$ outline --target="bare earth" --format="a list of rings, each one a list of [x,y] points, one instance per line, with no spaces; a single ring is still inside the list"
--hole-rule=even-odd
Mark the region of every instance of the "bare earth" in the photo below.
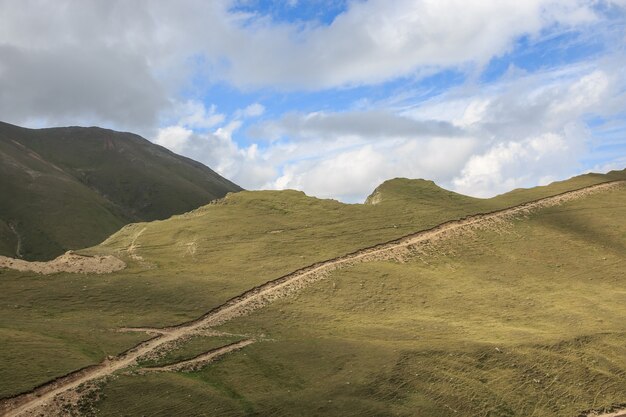
[[[150,367],[142,369],[142,372],[152,372],[175,371],[189,371],[199,369],[223,355],[241,349],[246,346],[255,342],[253,339],[246,339],[208,351],[188,360],[186,360],[170,365],[158,367]]]
[[[90,383],[136,365],[138,359],[157,351],[170,344],[224,323],[236,317],[245,315],[268,304],[277,299],[288,296],[325,277],[332,271],[342,267],[368,261],[391,259],[402,259],[408,256],[423,256],[436,251],[439,242],[473,232],[479,229],[501,228],[506,222],[526,215],[538,209],[554,206],[595,193],[623,186],[626,181],[616,181],[596,185],[527,203],[495,212],[470,216],[460,220],[450,221],[430,229],[418,232],[390,242],[378,245],[306,267],[249,290],[214,309],[196,320],[168,328],[143,330],[155,336],[151,339],[114,358],[107,359],[101,363],[57,379],[30,392],[0,402],[0,415],[13,417],[20,416],[34,416],[42,413],[47,416],[61,415],[57,405],[60,400],[77,398],[76,388],[83,384]],[[183,369],[188,366],[195,367],[214,360],[227,353],[243,348],[255,340],[246,340],[218,348],[190,360],[158,369],[162,371]],[[617,417],[620,413],[606,415]]]
[[[604,414],[600,414],[592,413],[587,415],[586,417],[626,417],[626,409],[622,409],[620,410]]]
[[[125,262],[113,256],[85,256],[69,251],[64,254],[51,261],[42,262],[34,261],[33,262],[1,256],[0,257],[0,268],[5,268],[28,272],[35,272],[41,274],[50,274],[62,272],[77,273],[88,273],[103,274],[123,270],[126,266]]]

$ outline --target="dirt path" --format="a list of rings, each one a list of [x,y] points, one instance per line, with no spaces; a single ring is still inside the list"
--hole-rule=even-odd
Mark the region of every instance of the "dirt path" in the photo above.
[[[81,385],[110,375],[117,371],[136,365],[139,358],[174,342],[204,329],[220,325],[236,317],[243,316],[276,300],[299,291],[308,285],[325,277],[332,271],[342,267],[368,261],[394,259],[405,256],[412,251],[418,251],[431,247],[440,241],[479,229],[496,227],[503,222],[525,215],[535,210],[558,205],[597,192],[604,191],[624,185],[626,181],[616,181],[591,186],[486,214],[479,214],[441,224],[433,228],[415,233],[393,241],[357,251],[337,258],[318,263],[296,271],[247,291],[235,297],[196,320],[163,329],[141,329],[157,336],[116,357],[48,383],[28,393],[0,402],[0,414],[9,417],[27,415],[51,405],[55,396],[65,394]],[[231,350],[223,346],[221,353],[212,356],[211,360]],[[46,409],[46,415],[52,414]]]
[[[228,353],[238,350],[255,342],[253,339],[247,339],[217,348],[201,354],[191,359],[175,363],[170,365],[157,367],[149,367],[142,369],[142,372],[154,372],[173,371],[192,370],[197,369]]]
[[[603,414],[591,413],[586,415],[586,417],[626,417],[626,408],[623,409]]]
[[[136,233],[133,239],[127,249],[127,252],[129,256],[133,259],[137,261],[143,261],[143,257],[138,254],[138,250],[140,247],[140,245],[136,243],[139,237],[146,231],[147,227],[143,227],[138,233]]]
[[[22,248],[22,238],[18,231],[16,226],[12,223],[9,223],[8,225],[10,229],[14,234],[16,237],[17,242],[16,245],[16,249],[15,254],[17,258],[21,258],[23,257]]]

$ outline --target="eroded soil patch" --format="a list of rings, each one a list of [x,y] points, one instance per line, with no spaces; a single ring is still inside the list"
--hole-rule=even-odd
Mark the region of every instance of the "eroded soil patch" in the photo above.
[[[51,274],[63,272],[77,273],[105,274],[125,269],[126,263],[119,259],[113,256],[86,256],[77,254],[71,251],[69,251],[53,260],[44,262],[36,261],[30,261],[0,256],[0,268],[6,268],[26,272],[33,272],[41,274]]]

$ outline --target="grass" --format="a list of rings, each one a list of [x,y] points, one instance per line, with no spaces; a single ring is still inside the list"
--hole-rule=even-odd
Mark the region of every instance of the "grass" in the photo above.
[[[623,402],[626,397],[626,328],[622,319],[626,313],[626,224],[620,221],[626,204],[626,194],[623,189],[537,212],[530,219],[518,220],[509,229],[480,232],[475,236],[448,243],[440,256],[413,259],[406,263],[375,262],[337,271],[327,280],[310,287],[294,298],[282,300],[248,317],[237,319],[222,326],[225,331],[265,335],[274,341],[259,342],[185,378],[206,390],[195,399],[207,409],[227,402],[231,406],[220,415],[397,415],[572,416],[590,408],[600,408]],[[141,386],[143,413],[159,415],[159,402],[152,406],[152,383],[161,383],[157,376],[145,377],[121,377],[103,390],[107,398],[98,404],[102,415],[114,415],[137,394],[132,388]],[[187,392],[171,386],[167,400],[169,409],[174,411]]]
[[[507,327],[500,316],[484,321],[485,314],[503,310],[502,281],[480,280],[484,273],[502,270],[512,257],[547,256],[561,240],[580,235],[580,246],[568,246],[572,256],[588,248],[589,239],[620,245],[625,236],[617,233],[615,212],[599,225],[590,213],[617,203],[601,198],[593,208],[572,210],[571,219],[564,218],[565,211],[547,211],[534,219],[548,219],[531,230],[519,229],[525,239],[497,234],[486,236],[462,259],[449,258],[457,272],[450,275],[450,265],[436,263],[438,270],[423,269],[421,262],[368,264],[336,273],[334,289],[329,280],[313,287],[294,299],[279,303],[227,326],[237,334],[265,334],[276,342],[258,342],[199,373],[121,376],[106,387],[104,399],[98,405],[103,415],[123,415],[141,407],[149,415],[199,415],[220,410],[223,415],[290,414],[286,409],[320,414],[361,413],[365,415],[387,415],[389,406],[400,415],[413,407],[434,415],[444,407],[439,397],[393,374],[402,352],[431,351],[445,359],[451,340],[466,334],[452,347],[470,359],[488,343],[501,345],[513,335],[514,346],[534,346],[538,343],[555,344],[578,337],[579,331],[568,336],[557,331],[565,315],[554,315],[552,326],[536,327],[537,317],[547,317],[553,310],[540,311],[525,321],[518,317]],[[126,326],[164,326],[192,319],[247,289],[301,267],[432,226],[449,219],[489,210],[607,180],[612,176],[583,176],[550,187],[517,191],[487,201],[454,195],[424,181],[394,180],[378,188],[383,200],[376,205],[346,205],[330,200],[318,200],[294,191],[243,192],[231,195],[223,201],[171,219],[127,226],[101,245],[84,252],[111,253],[127,257],[131,265],[127,270],[105,276],[58,274],[44,277],[0,270],[0,330],[6,334],[28,334],[32,344],[20,343],[19,335],[7,338],[0,352],[0,364],[20,359],[20,366],[6,368],[0,382],[0,397],[14,394],[130,347],[147,335],[118,333],[114,329]],[[515,247],[490,263],[481,258],[482,248],[493,250],[526,241],[526,249]],[[406,403],[383,399],[395,391],[395,380],[411,392]],[[530,233],[548,230],[563,233],[549,245]],[[553,294],[557,286],[535,282],[536,286],[519,289]],[[583,294],[610,288],[598,281],[577,289]],[[211,344],[182,346],[182,356],[193,355]],[[133,241],[143,261],[131,261],[126,250]],[[390,187],[397,187],[406,198],[384,199]],[[539,277],[553,272],[543,266],[533,272]],[[512,273],[503,275],[512,285],[520,279]],[[514,270],[533,271],[530,261]],[[421,304],[423,289],[429,290],[426,304]],[[599,276],[620,272],[597,270]],[[491,324],[489,338],[481,327]],[[465,293],[473,303],[462,304]],[[433,285],[440,278],[445,286]],[[545,298],[543,308],[551,306]]]

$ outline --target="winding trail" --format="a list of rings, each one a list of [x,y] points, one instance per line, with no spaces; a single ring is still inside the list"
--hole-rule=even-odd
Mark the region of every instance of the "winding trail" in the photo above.
[[[138,359],[169,344],[205,329],[220,325],[234,318],[245,315],[268,304],[277,299],[290,295],[327,276],[330,272],[342,267],[375,260],[396,259],[412,252],[428,249],[438,242],[473,230],[493,227],[505,221],[528,214],[532,211],[543,208],[555,206],[597,192],[604,191],[625,185],[626,181],[611,181],[560,194],[489,213],[469,216],[459,220],[448,221],[432,228],[408,235],[392,241],[356,251],[346,255],[311,265],[251,289],[231,299],[195,320],[175,326],[158,329],[142,328],[141,331],[151,333],[154,337],[115,357],[49,382],[31,391],[0,402],[0,415],[11,417],[27,415],[51,405],[57,395],[66,394],[80,385],[103,378],[123,369],[136,365]],[[248,345],[255,340],[248,339],[210,351],[195,358],[197,362],[214,360],[220,356]],[[169,366],[174,367],[183,363]]]
[[[18,231],[16,226],[13,223],[9,223],[8,225],[10,229],[14,234],[16,237],[17,242],[16,245],[16,249],[15,253],[16,257],[20,259],[23,258],[22,247],[23,246],[22,242],[22,238]]]

